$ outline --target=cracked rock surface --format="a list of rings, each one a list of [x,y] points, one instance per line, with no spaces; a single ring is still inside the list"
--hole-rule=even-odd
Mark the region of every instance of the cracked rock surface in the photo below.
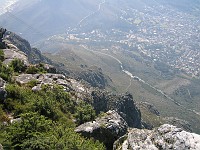
[[[114,141],[125,134],[126,134],[128,126],[126,122],[117,112],[113,110],[114,111],[109,110],[111,111],[106,112],[104,116],[102,117],[97,118],[95,121],[85,123],[79,126],[75,129],[75,131],[82,134],[83,136],[88,137],[92,137],[102,142],[106,145],[107,148],[111,148]]]
[[[172,125],[166,124],[165,124],[161,126],[160,127],[153,130],[148,130],[142,129],[144,130],[136,129],[131,129],[128,134],[123,140],[119,140],[115,142],[114,147],[114,149],[121,150],[130,150],[128,149],[135,150],[158,150],[162,149],[167,150],[171,149],[182,150],[199,150],[200,148],[200,135],[194,133],[190,133],[183,130]]]

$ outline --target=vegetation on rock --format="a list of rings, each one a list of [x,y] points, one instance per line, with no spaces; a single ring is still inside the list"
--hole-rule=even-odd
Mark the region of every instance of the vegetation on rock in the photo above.
[[[0,101],[0,131],[0,143],[3,145],[4,149],[17,149],[15,150],[24,149],[40,150],[63,149],[75,149],[80,150],[87,149],[91,150],[96,149],[105,149],[104,145],[99,142],[92,139],[86,139],[80,135],[74,132],[75,127],[81,123],[93,120],[96,116],[95,112],[92,106],[84,102],[85,101],[77,102],[72,99],[70,94],[64,91],[63,87],[56,85],[46,85],[42,86],[41,90],[33,92],[31,88],[36,84],[36,81],[32,81],[29,83],[23,86],[18,85],[14,82],[10,82],[14,73],[18,73],[25,72],[28,70],[32,73],[30,68],[24,68],[23,62],[17,59],[11,62],[11,64],[7,66],[2,63],[3,59],[3,53],[0,53],[2,59],[0,61],[0,77],[7,81],[6,89],[7,93],[6,99]],[[44,72],[43,65],[41,64],[37,68],[36,72]]]

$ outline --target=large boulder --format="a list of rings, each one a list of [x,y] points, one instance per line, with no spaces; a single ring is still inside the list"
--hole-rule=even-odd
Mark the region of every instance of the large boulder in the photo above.
[[[128,126],[125,120],[115,111],[109,111],[102,117],[97,118],[95,121],[85,123],[77,127],[75,130],[77,133],[81,133],[84,136],[89,138],[92,137],[97,140],[104,143],[108,149],[112,148],[113,143],[120,137],[126,134]]]
[[[14,46],[12,49],[3,49],[4,55],[5,60],[4,61],[3,63],[8,65],[9,63],[15,59],[19,59],[23,61],[25,66],[28,66],[29,64],[28,59],[25,53],[21,51],[17,48],[15,50]]]
[[[134,102],[132,95],[128,93],[117,95],[104,91],[93,91],[91,94],[93,98],[93,105],[97,113],[97,114],[102,111],[105,112],[109,110],[116,110],[123,118],[128,124],[129,127],[141,128],[141,115],[140,110],[139,110]]]
[[[167,124],[165,124],[161,126],[160,127],[153,130],[148,130],[144,129],[142,130],[138,129],[134,129],[130,130],[127,136],[125,136],[117,141],[116,141],[114,145],[114,149],[121,150],[140,150],[138,149],[147,150],[158,150],[162,149],[169,150],[167,149],[186,150],[199,150],[200,148],[200,135],[194,133],[190,133],[185,131],[180,128],[178,128],[175,126]]]
[[[0,100],[4,100],[6,97],[7,92],[6,91],[5,89],[6,83],[1,77],[0,80]]]

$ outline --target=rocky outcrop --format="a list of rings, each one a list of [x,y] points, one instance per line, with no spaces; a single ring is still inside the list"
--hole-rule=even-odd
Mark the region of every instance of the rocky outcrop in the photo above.
[[[7,64],[11,64],[9,63],[15,59],[19,59],[23,61],[24,63],[24,65],[28,66],[29,64],[28,59],[25,53],[24,53],[17,48],[14,48],[10,49],[3,49],[5,61],[4,59],[3,63],[9,65]]]
[[[51,65],[47,64],[44,64],[44,69],[49,73],[57,73],[57,71],[55,67]],[[37,66],[37,65],[36,64],[36,66]]]
[[[22,52],[28,57],[28,61],[33,64],[40,63],[40,62],[47,63],[51,63],[51,61],[42,55],[40,51],[39,50],[35,48],[31,48],[30,44],[29,43],[29,42],[12,32],[8,31],[6,31],[3,38],[3,42],[4,42],[8,50],[9,49],[16,49],[16,48],[20,50]]]
[[[81,133],[84,136],[89,138],[92,137],[97,140],[104,143],[108,149],[111,149],[113,144],[117,139],[125,134],[126,134],[128,126],[125,120],[115,111],[109,111],[102,117],[98,118],[94,121],[85,123],[77,127],[75,130],[77,133]]]
[[[74,98],[79,99],[81,99],[87,101],[91,101],[92,98],[90,93],[92,93],[89,91],[93,89],[91,87],[91,89],[85,86],[85,85],[78,81],[70,78],[65,78],[67,77],[61,74],[57,74],[47,73],[45,74],[22,74],[16,77],[15,76],[15,81],[19,84],[21,85],[26,84],[32,81],[37,81],[35,86],[32,89],[35,91],[41,90],[42,85],[51,85],[55,84],[58,85],[63,86],[65,91],[68,92],[70,92]]]
[[[93,105],[95,109],[97,112],[98,113],[101,111],[105,112],[109,110],[116,110],[124,119],[128,123],[129,127],[132,127],[141,128],[141,115],[140,110],[139,110],[134,102],[132,95],[128,93],[119,95],[117,95],[107,92],[103,91],[93,91],[92,93],[93,101]]]
[[[81,69],[79,68],[75,69],[63,68],[63,66],[58,66],[60,71],[61,69],[66,75],[78,80],[83,80],[85,81],[93,87],[96,87],[102,89],[106,89],[104,88],[110,84],[108,83],[112,83],[112,80],[107,75],[103,74],[102,69],[95,66],[87,67],[88,66],[81,67]]]
[[[17,77],[16,78],[16,82],[19,84],[26,84],[30,82],[31,81],[35,80],[37,81],[37,85],[32,88],[35,91],[40,90],[42,85],[47,85],[45,84],[51,85],[55,84],[63,86],[65,91],[70,92],[74,98],[83,100],[88,102],[93,105],[94,108],[97,114],[101,112],[106,112],[110,110],[116,110],[124,119],[128,124],[130,127],[134,127],[141,128],[141,115],[139,110],[136,106],[133,100],[133,98],[131,94],[116,95],[105,91],[90,87],[74,79],[68,78],[65,76],[61,74],[54,74],[49,73],[45,74],[22,74]]]
[[[0,49],[5,49],[6,47],[5,43],[3,42],[3,38],[6,31],[6,29],[2,28],[0,28]]]
[[[78,72],[78,79],[81,79],[87,81],[91,86],[96,87],[103,89],[108,85],[108,81],[111,81],[109,77],[105,76],[102,72],[102,69],[100,68],[98,68],[94,66],[89,68],[83,70],[83,71]]]
[[[7,92],[6,91],[5,89],[6,83],[1,77],[0,80],[0,100],[4,100],[6,97]]]
[[[133,129],[129,131],[128,135],[122,138],[115,142],[114,147],[115,150],[140,150],[138,149],[147,150],[155,150],[166,149],[187,150],[199,150],[200,148],[200,135],[198,135],[194,133],[190,133],[183,130],[172,125],[166,124],[165,124],[161,126],[160,127],[153,130],[148,130],[142,129],[144,130],[137,129]]]

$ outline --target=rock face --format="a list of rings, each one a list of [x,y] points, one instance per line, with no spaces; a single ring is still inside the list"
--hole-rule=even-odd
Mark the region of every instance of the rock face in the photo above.
[[[99,68],[92,66],[94,67],[87,68],[89,69],[85,69],[82,71],[78,72],[78,79],[82,79],[88,82],[91,86],[96,87],[103,89],[108,85],[108,80],[111,81],[109,77],[105,76],[102,72],[101,68]]]
[[[113,145],[114,141],[125,134],[126,134],[128,126],[125,120],[115,111],[108,111],[105,115],[105,116],[98,118],[94,121],[85,123],[77,127],[75,130],[77,133],[81,133],[83,136],[88,137],[93,137],[93,138],[98,140],[106,145],[108,149],[112,148],[112,143]]]
[[[100,111],[104,111],[105,112],[109,110],[116,110],[124,119],[128,124],[130,128],[131,127],[141,128],[141,115],[140,111],[136,106],[133,99],[132,95],[128,93],[120,95],[115,95],[107,92],[93,91],[92,94],[93,100],[94,100],[93,104],[95,109],[97,112],[98,114]]]
[[[51,61],[42,55],[40,51],[35,48],[31,48],[31,47],[28,41],[27,41],[14,33],[10,32],[11,31],[6,31],[4,34],[3,41],[5,44],[8,50],[9,49],[17,49],[21,51],[21,54],[23,51],[23,55],[24,54],[28,57],[28,61],[33,64],[42,62],[45,63],[51,63]]]
[[[164,149],[189,150],[199,150],[200,148],[200,135],[198,135],[194,133],[190,133],[183,130],[172,125],[166,124],[165,124],[161,126],[160,127],[153,130],[148,130],[142,129],[144,130],[134,129],[130,130],[127,136],[126,136],[121,140],[116,141],[114,145],[114,149],[121,150],[130,150],[128,149],[135,150],[140,150],[138,149],[147,150],[157,150]]]
[[[0,49],[2,49],[6,48],[6,46],[4,42],[2,41],[5,33],[6,31],[6,29],[2,28],[0,28]]]
[[[13,48],[11,49],[3,49],[4,55],[5,60],[4,61],[3,63],[8,65],[9,63],[15,59],[18,59],[23,60],[24,64],[24,65],[28,66],[29,64],[28,59],[25,53],[24,53],[17,48]]]
[[[65,91],[68,92],[72,93],[72,96],[77,99],[81,99],[85,101],[92,101],[92,97],[91,96],[90,91],[92,88],[91,89],[86,87],[85,85],[78,81],[70,78],[65,78],[67,77],[61,74],[57,74],[47,73],[45,74],[22,74],[16,77],[15,79],[17,83],[22,85],[25,84],[26,84],[32,81],[37,81],[37,85],[32,88],[32,90],[37,91],[37,90],[41,90],[41,86],[44,85],[51,85],[55,84],[58,85],[63,86]]]
[[[6,91],[5,89],[6,83],[1,77],[0,80],[0,100],[4,100],[6,97],[7,92]]]

